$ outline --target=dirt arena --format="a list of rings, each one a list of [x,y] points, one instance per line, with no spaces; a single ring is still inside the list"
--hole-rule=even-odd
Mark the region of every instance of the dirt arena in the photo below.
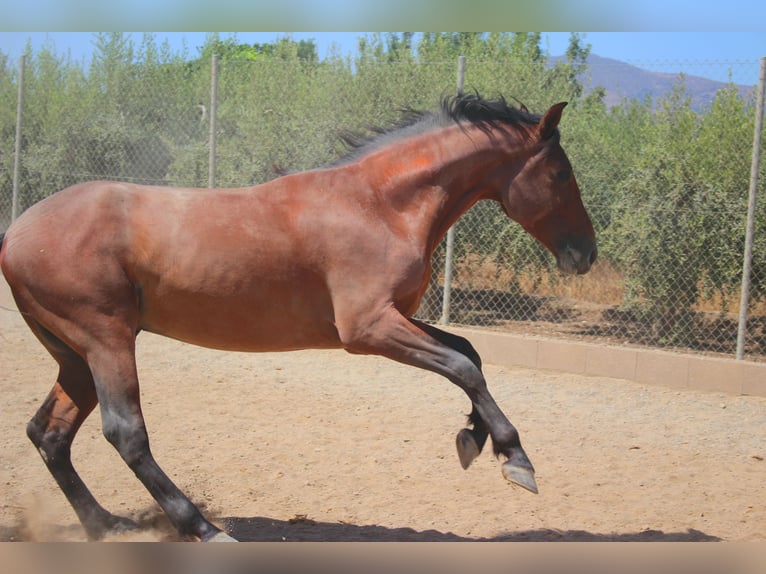
[[[508,485],[502,477],[499,463],[487,449],[466,472],[460,468],[453,441],[471,407],[462,392],[440,377],[374,357],[357,357],[334,351],[250,355],[207,350],[142,333],[138,345],[143,406],[155,456],[162,467],[184,491],[233,536],[244,541],[310,540],[315,541],[766,541],[766,398],[663,389],[617,380],[486,365],[485,372],[495,398],[521,432],[523,445],[536,467],[539,496]],[[24,433],[26,423],[44,398],[56,375],[56,365],[27,330],[0,278],[0,540],[80,541],[86,539],[74,514]],[[173,534],[152,499],[102,436],[97,412],[83,426],[73,448],[73,462],[97,498],[111,511],[137,519],[146,529],[114,540],[173,540]]]

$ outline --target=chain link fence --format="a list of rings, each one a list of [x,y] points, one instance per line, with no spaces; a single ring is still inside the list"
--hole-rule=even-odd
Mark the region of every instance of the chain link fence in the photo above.
[[[561,123],[562,143],[572,162],[599,240],[599,259],[589,275],[564,277],[554,269],[552,257],[491,203],[479,203],[456,223],[449,308],[444,309],[445,244],[434,252],[434,277],[416,316],[427,321],[616,344],[632,344],[734,356],[736,349],[758,66],[756,62],[631,62],[663,73],[654,80],[668,83],[664,97],[651,99],[633,86],[619,63],[595,64],[584,73],[585,92],[575,96]],[[328,164],[344,152],[338,133],[390,124],[403,106],[434,109],[442,96],[455,92],[457,62],[368,64],[336,60],[313,66],[299,60],[220,61],[213,75],[213,61],[172,62],[119,69],[108,65],[62,79],[61,62],[40,57],[29,63],[21,92],[19,68],[9,61],[0,62],[0,230],[11,225],[15,187],[18,213],[43,198],[76,182],[95,179],[113,179],[160,185],[227,187],[257,184],[282,174]],[[491,97],[503,92],[539,112],[562,97],[552,94],[551,81],[504,62],[467,62],[465,87]],[[766,174],[762,160],[755,217],[753,260],[744,349],[747,359],[766,361]],[[14,182],[18,94],[24,93],[18,176]],[[697,80],[726,69],[728,85]],[[613,86],[602,98],[587,90],[588,84]]]

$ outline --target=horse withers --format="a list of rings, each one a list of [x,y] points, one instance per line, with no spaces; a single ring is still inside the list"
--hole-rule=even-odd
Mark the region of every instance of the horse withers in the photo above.
[[[232,539],[209,521],[160,469],[151,452],[140,404],[134,345],[139,331],[148,331],[206,347],[243,351],[271,351],[340,347],[352,353],[373,354],[439,373],[465,391],[472,404],[468,427],[457,433],[459,462],[467,469],[490,436],[495,454],[504,456],[503,475],[511,482],[537,493],[533,467],[521,445],[519,434],[488,392],[479,356],[467,340],[412,318],[429,283],[432,254],[450,226],[478,200],[492,200],[552,252],[563,273],[586,273],[596,257],[595,235],[557,129],[565,103],[556,104],[541,116],[511,107],[503,98],[489,100],[471,94],[443,99],[439,112],[406,112],[400,123],[370,139],[358,140],[348,156],[324,168],[285,175],[258,186],[233,189],[189,189],[93,181],[66,188],[31,207],[5,232],[0,253],[0,265],[24,320],[60,366],[52,390],[28,425],[28,434],[92,540],[136,526],[132,520],[111,514],[96,501],[72,465],[69,447],[84,420],[99,404],[104,435],[154,497],[183,537],[210,540]]]

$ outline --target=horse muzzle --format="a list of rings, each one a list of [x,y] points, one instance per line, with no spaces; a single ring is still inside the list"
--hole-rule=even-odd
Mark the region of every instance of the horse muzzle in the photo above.
[[[588,272],[595,261],[597,257],[597,247],[595,241],[591,239],[586,239],[582,240],[566,240],[556,254],[557,267],[565,274],[583,274]]]

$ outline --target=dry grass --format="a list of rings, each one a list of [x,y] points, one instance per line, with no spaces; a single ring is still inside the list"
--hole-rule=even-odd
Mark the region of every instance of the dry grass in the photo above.
[[[491,289],[539,296],[581,300],[594,304],[615,307],[623,304],[625,293],[625,276],[606,259],[598,260],[588,274],[580,276],[564,276],[554,269],[544,269],[539,272],[517,272],[512,266],[500,266],[491,257],[470,253],[457,261],[454,287],[474,290]],[[727,296],[717,292],[705,296],[700,288],[701,295],[693,307],[693,311],[730,314],[736,315],[739,311],[739,293]],[[761,300],[750,303],[750,315],[755,316],[766,315],[766,301]]]
[[[597,261],[588,274],[579,276],[565,276],[554,269],[545,269],[538,272],[517,272],[513,267],[500,267],[492,258],[475,254],[466,254],[456,265],[458,272],[454,283],[455,287],[474,290],[493,289],[530,294],[547,297],[579,299],[602,305],[612,306],[621,304],[624,297],[624,282],[620,273],[607,261]]]

